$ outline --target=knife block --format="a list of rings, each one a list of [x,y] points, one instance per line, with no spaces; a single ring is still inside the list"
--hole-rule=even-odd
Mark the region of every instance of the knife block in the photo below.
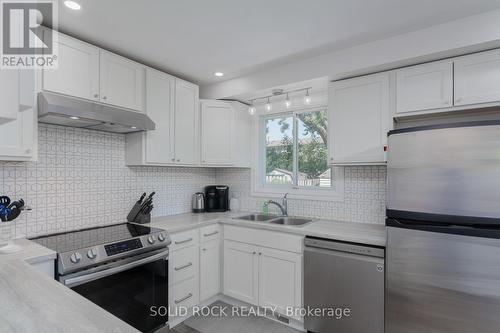
[[[150,223],[151,221],[151,213],[147,214],[145,214],[141,212],[139,212],[133,221],[129,221],[132,222],[142,224]]]

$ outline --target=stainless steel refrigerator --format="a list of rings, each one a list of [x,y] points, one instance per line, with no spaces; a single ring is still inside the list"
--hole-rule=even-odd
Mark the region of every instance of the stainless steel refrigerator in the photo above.
[[[387,226],[388,234],[386,276],[386,333],[500,333],[500,122],[489,121],[443,125],[395,130],[389,133]]]

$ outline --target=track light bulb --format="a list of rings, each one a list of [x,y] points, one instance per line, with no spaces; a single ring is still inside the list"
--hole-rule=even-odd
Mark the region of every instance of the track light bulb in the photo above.
[[[309,90],[306,90],[306,95],[304,97],[304,104],[309,105],[311,104],[312,100],[311,96],[309,94]]]
[[[253,115],[252,116],[256,113],[256,108],[253,103],[253,102],[252,100],[248,110],[249,115]]]
[[[268,97],[267,102],[265,106],[265,110],[269,112],[270,111],[272,110],[272,106],[269,99]]]
[[[285,106],[288,110],[291,106],[291,102],[289,98],[288,93],[286,96],[285,102]]]

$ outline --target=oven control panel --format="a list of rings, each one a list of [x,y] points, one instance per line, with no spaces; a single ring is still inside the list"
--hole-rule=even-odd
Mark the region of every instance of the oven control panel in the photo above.
[[[140,238],[135,238],[133,239],[132,239],[116,243],[105,245],[104,247],[107,255],[110,256],[142,248],[143,246],[141,241]]]

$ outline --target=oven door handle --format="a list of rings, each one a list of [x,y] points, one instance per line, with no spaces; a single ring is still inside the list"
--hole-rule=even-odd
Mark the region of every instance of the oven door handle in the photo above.
[[[146,264],[168,257],[169,251],[170,250],[166,250],[151,256],[135,261],[122,265],[100,271],[93,273],[83,275],[65,279],[63,283],[67,286],[71,288],[78,285],[92,281],[114,274],[118,273]]]

